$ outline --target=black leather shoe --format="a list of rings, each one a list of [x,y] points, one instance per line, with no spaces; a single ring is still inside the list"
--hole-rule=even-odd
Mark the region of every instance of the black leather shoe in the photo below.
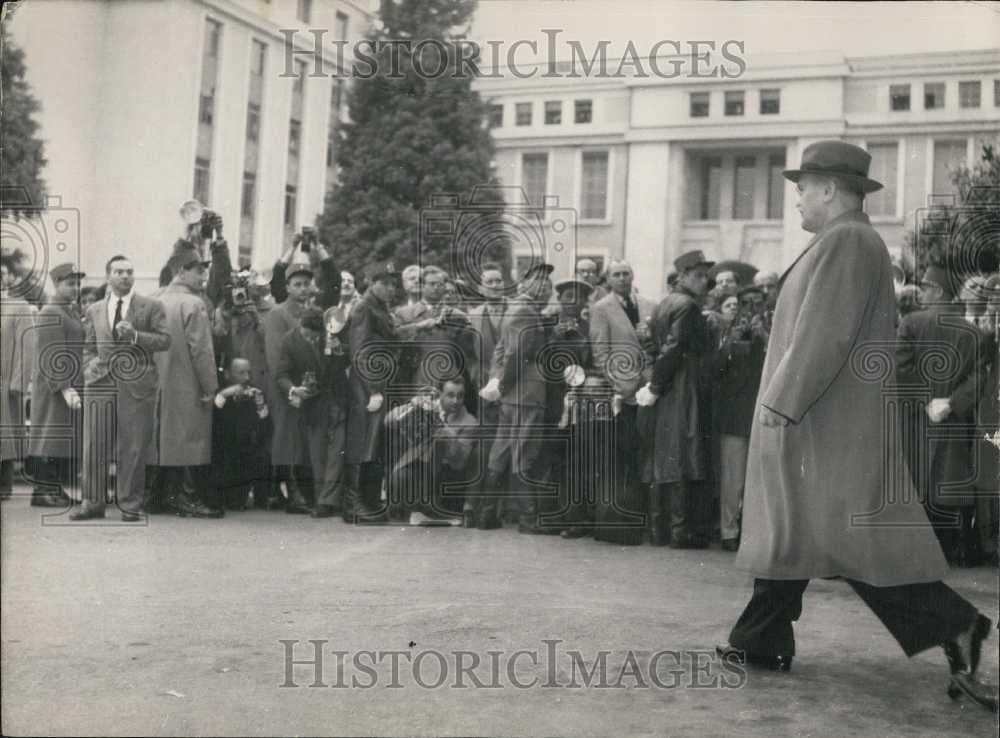
[[[316,518],[317,519],[333,517],[336,515],[336,509],[331,505],[317,505],[310,514],[312,518]]]
[[[69,514],[69,519],[72,521],[82,521],[96,519],[101,519],[105,518],[105,514],[104,510],[96,510],[80,509]]]
[[[963,673],[974,676],[978,668],[981,654],[982,644],[988,636],[991,626],[990,618],[978,613],[976,619],[969,629],[958,638],[945,643],[944,648],[952,675]],[[961,636],[968,636],[967,641]]]
[[[490,530],[501,529],[503,526],[502,520],[496,515],[481,516],[477,521],[476,528],[480,530]]]
[[[749,664],[773,671],[784,672],[790,672],[792,661],[791,655],[779,654],[767,656],[756,654],[752,654],[726,643],[716,646],[716,652],[719,657],[727,661]]]
[[[735,539],[723,539],[721,542],[721,547],[724,551],[733,552],[738,551],[739,547],[739,540],[734,538]]]
[[[141,516],[137,513],[125,512],[123,511],[121,514],[121,518],[122,522],[138,522],[141,520]]]
[[[290,500],[286,502],[285,511],[288,514],[311,514],[312,510],[307,505],[293,502]]]
[[[998,711],[998,688],[994,685],[983,684],[970,674],[959,673],[952,676],[947,692],[949,697],[954,700],[964,695],[987,709],[991,710],[995,715]]]
[[[572,526],[561,531],[560,536],[565,539],[575,539],[585,537],[591,534],[588,529],[578,526]]]

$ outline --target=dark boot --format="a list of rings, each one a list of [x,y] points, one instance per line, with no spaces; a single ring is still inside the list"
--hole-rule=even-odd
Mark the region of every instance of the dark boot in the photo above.
[[[497,494],[502,484],[502,474],[489,470],[483,483],[483,496],[477,501],[475,519],[475,526],[480,529],[487,530],[501,528],[502,524],[500,516],[500,499]]]
[[[671,537],[670,522],[667,501],[667,490],[665,485],[652,484],[649,488],[650,530],[650,543],[654,546],[664,546],[670,543]]]
[[[378,513],[368,508],[363,500],[359,489],[361,472],[360,465],[350,464],[345,467],[342,487],[343,491],[342,506],[342,519],[349,524],[378,521],[382,518]]]
[[[288,493],[288,498],[285,507],[285,512],[289,514],[311,514],[311,507],[307,498],[298,481],[290,478],[286,482],[286,486]]]

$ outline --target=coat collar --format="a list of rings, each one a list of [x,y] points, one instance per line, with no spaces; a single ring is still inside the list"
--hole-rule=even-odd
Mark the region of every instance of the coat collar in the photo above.
[[[870,220],[865,212],[858,210],[854,210],[843,213],[827,222],[810,240],[806,246],[802,251],[784,271],[778,281],[778,290],[782,286],[788,275],[796,265],[821,239],[827,232],[835,226],[845,222],[860,222],[870,226]]]

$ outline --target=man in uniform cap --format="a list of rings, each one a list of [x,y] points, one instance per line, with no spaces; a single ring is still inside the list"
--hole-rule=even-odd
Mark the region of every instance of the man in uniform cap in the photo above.
[[[820,141],[804,149],[801,168],[783,173],[797,185],[803,228],[816,235],[785,272],[771,330],[749,448],[742,536],[736,566],[756,576],[753,595],[719,653],[725,658],[741,658],[774,669],[789,670],[795,650],[792,623],[800,617],[803,593],[811,578],[844,578],[879,618],[909,655],[943,645],[951,671],[950,695],[964,693],[984,706],[996,708],[997,691],[975,679],[982,644],[992,625],[975,607],[940,581],[949,570],[918,497],[912,489],[888,489],[887,482],[907,484],[895,438],[887,438],[883,424],[886,376],[872,377],[865,351],[881,351],[895,341],[895,301],[889,253],[863,210],[864,195],[882,187],[868,176],[870,155],[861,148],[838,141]]]
[[[635,395],[643,416],[654,415],[654,429],[643,463],[643,481],[651,484],[650,515],[652,542],[656,545],[670,544],[673,548],[703,548],[708,545],[710,500],[707,484],[709,451],[706,440],[708,425],[703,377],[706,356],[712,349],[708,328],[699,303],[707,288],[709,270],[713,265],[699,249],[682,253],[674,262],[678,277],[677,287],[656,308],[651,323],[652,342],[661,349],[653,364],[651,381]]]
[[[35,482],[31,505],[67,507],[71,502],[64,490],[76,482],[77,465],[81,459],[83,429],[81,392],[83,388],[82,362],[85,333],[77,301],[81,279],[86,276],[71,263],[57,265],[49,272],[56,291],[53,298],[42,308],[36,319],[36,352],[32,375],[31,429],[28,453],[34,460],[33,470]]]

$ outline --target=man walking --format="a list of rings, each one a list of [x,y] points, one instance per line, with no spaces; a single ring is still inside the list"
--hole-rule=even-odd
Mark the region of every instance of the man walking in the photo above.
[[[784,176],[797,184],[803,228],[816,235],[784,275],[772,326],[750,442],[741,547],[735,564],[756,576],[753,595],[719,654],[780,670],[789,670],[795,650],[792,624],[801,614],[802,596],[811,578],[843,577],[876,614],[908,655],[943,645],[952,672],[950,693],[964,693],[985,706],[996,708],[997,690],[982,684],[975,677],[982,644],[990,629],[990,619],[940,581],[948,569],[923,509],[911,489],[891,495],[885,480],[908,477],[887,468],[904,460],[887,456],[880,418],[883,411],[883,386],[871,378],[865,350],[884,351],[894,340],[895,303],[888,251],[862,209],[864,195],[882,187],[867,176],[871,157],[864,149],[838,141],[821,141],[804,149],[801,169],[785,171]]]
[[[110,461],[117,461],[116,487],[118,505],[124,522],[138,522],[145,499],[145,468],[153,453],[156,397],[159,377],[153,354],[168,349],[171,343],[162,303],[134,293],[134,268],[127,256],[112,256],[106,266],[108,297],[91,305],[87,312],[85,345],[83,353],[85,390],[84,426],[83,503],[80,510],[70,514],[70,520],[103,519]]]

